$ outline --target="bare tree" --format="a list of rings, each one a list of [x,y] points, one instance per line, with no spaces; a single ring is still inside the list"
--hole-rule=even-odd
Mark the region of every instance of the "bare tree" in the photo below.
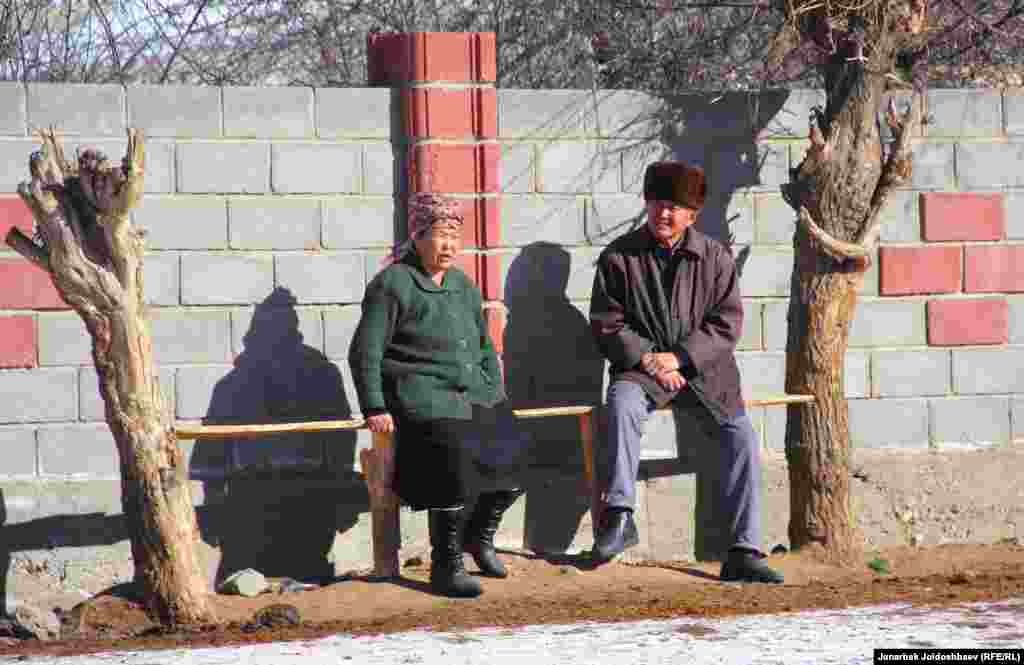
[[[206,622],[213,619],[206,583],[198,564],[198,531],[187,479],[187,466],[166,417],[153,358],[143,294],[144,240],[128,214],[142,194],[145,162],[142,135],[129,129],[127,155],[118,167],[101,154],[85,150],[74,164],[65,160],[60,140],[53,130],[40,132],[43,148],[29,158],[30,181],[20,184],[18,191],[35,218],[35,237],[31,239],[15,228],[8,233],[6,243],[48,274],[62,297],[82,319],[92,339],[92,353],[105,406],[105,415],[120,455],[122,508],[127,520],[136,577],[149,613],[165,624]]]

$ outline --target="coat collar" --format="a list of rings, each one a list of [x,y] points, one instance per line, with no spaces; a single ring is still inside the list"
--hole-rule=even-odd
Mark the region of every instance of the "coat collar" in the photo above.
[[[676,247],[676,251],[684,251],[697,258],[703,259],[705,255],[707,246],[707,238],[692,226],[685,230],[682,238]],[[649,230],[645,222],[638,230],[638,235],[644,245],[652,250],[658,247],[656,240]]]
[[[425,271],[418,255],[415,250],[411,248],[399,262],[407,267],[408,271],[412,276],[415,283],[424,291],[437,293],[444,292],[454,292],[462,290],[462,281],[459,268],[448,269],[444,277],[441,285],[436,284]]]

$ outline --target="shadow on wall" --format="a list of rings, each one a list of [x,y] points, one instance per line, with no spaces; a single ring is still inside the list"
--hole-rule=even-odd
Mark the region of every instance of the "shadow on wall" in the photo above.
[[[355,431],[306,434],[290,434],[196,443],[190,462],[191,478],[203,481],[207,503],[200,515],[200,529],[205,542],[221,549],[216,582],[239,569],[254,568],[267,575],[309,579],[334,575],[327,558],[337,531],[348,531],[369,507],[364,484],[353,470],[356,441]],[[351,418],[351,410],[339,368],[317,350],[303,343],[294,297],[288,289],[279,287],[257,306],[233,369],[216,384],[204,423],[278,423]]]
[[[508,315],[503,344],[506,385],[510,400],[516,408],[601,403],[604,363],[593,341],[585,315],[568,300],[566,293],[572,260],[568,252],[557,244],[540,242],[526,246],[510,265],[504,292]],[[582,469],[577,420],[573,417],[525,421],[537,444],[532,464],[540,479],[528,487],[525,510],[526,531],[524,539],[527,547],[539,552],[563,552],[569,547],[582,516],[589,509],[589,495],[578,486],[544,480],[544,470]]]

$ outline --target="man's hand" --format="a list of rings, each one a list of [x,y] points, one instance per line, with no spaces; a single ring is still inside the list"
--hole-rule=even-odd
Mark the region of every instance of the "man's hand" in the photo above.
[[[370,431],[376,433],[390,433],[394,431],[395,427],[393,418],[389,412],[366,417],[366,424]]]
[[[650,375],[656,378],[661,374],[668,372],[675,372],[680,369],[678,358],[674,353],[662,352],[659,353],[650,352],[643,354],[641,360],[641,364],[644,370]]]
[[[674,392],[680,390],[686,386],[686,380],[677,369],[672,371],[664,372],[655,375],[655,378],[662,387],[666,390]]]

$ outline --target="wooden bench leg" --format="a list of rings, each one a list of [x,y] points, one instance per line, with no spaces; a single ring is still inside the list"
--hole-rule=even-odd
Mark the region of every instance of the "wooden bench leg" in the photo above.
[[[593,429],[593,412],[578,415],[580,435],[584,458],[585,474],[590,494],[590,507],[593,533],[596,538],[603,505],[596,470],[593,445],[594,438]]]
[[[400,576],[399,555],[400,541],[399,502],[391,487],[391,482],[394,466],[394,454],[393,435],[385,433],[373,433],[373,449],[361,451],[360,459],[368,489],[372,522],[372,541],[375,576],[388,578]]]

